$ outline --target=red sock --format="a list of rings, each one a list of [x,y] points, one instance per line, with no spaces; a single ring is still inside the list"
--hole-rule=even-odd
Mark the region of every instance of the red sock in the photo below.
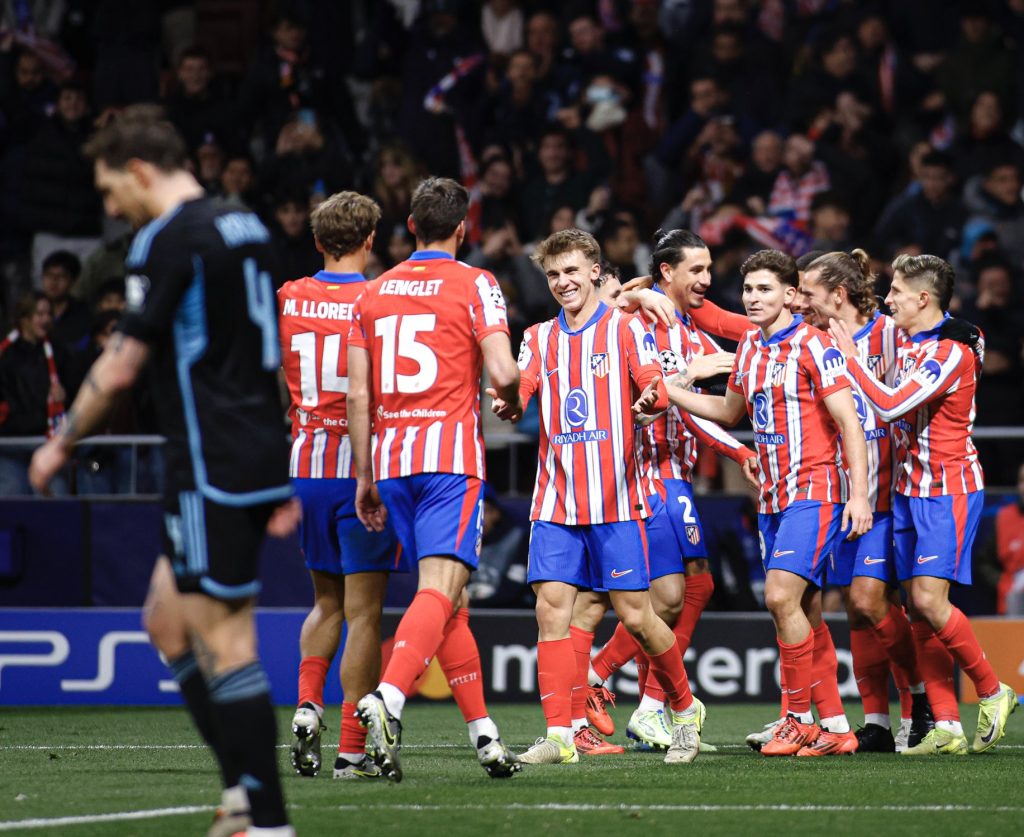
[[[823,620],[818,627],[813,629],[812,676],[811,696],[821,718],[827,718],[845,714],[838,687],[837,677],[838,663],[835,646],[827,623]]]
[[[588,689],[588,675],[590,663],[590,655],[593,643],[594,633],[570,625],[570,636],[575,656],[575,675],[571,695],[571,716],[573,720],[585,718]]]
[[[638,698],[646,694],[655,685],[653,680],[649,676],[650,666],[650,662],[647,656],[642,651],[637,653],[635,660],[637,670],[638,690]],[[658,699],[663,699],[663,695]]]
[[[332,660],[317,656],[308,656],[301,660],[299,666],[298,691],[298,705],[308,702],[313,703],[320,707],[324,707],[323,692],[327,673]]]
[[[934,719],[959,721],[960,717],[953,679],[953,660],[946,647],[928,624],[922,621],[911,622],[912,634],[915,646],[918,669],[923,680]]]
[[[396,630],[393,651],[381,680],[396,687],[404,694],[408,695],[414,682],[423,674],[442,642],[445,628],[452,615],[453,609],[451,601],[439,591],[429,588],[418,591],[403,616]]]
[[[903,671],[904,678],[908,684],[915,685],[921,682],[910,624],[902,608],[891,604],[889,612],[879,623],[873,626],[872,630],[894,664]]]
[[[686,577],[683,606],[674,626],[673,631],[678,639],[680,652],[683,656],[689,648],[695,627],[714,590],[714,577],[709,573],[702,574]]]
[[[356,715],[356,704],[352,702],[343,702],[341,712],[340,737],[338,751],[342,753],[358,753],[363,751],[365,747],[366,730],[360,723]]]
[[[480,657],[477,643],[469,625],[469,612],[467,608],[459,608],[445,626],[442,642],[435,653],[445,675],[454,698],[467,723],[488,716],[484,693]]]
[[[640,649],[639,645],[635,639],[621,623],[618,623],[612,636],[593,658],[591,664],[598,676],[605,680],[625,663],[636,655]]]
[[[909,687],[910,685],[903,670],[890,660],[890,668],[899,696],[901,718],[911,718],[913,708],[912,695]],[[915,671],[916,669],[916,653],[915,655]]]
[[[889,714],[888,683],[890,661],[885,649],[870,627],[860,629],[851,629],[850,633],[854,672],[865,716],[869,714]]]
[[[694,702],[679,648],[677,639],[669,649],[659,655],[649,655],[651,676],[658,681],[666,697],[671,708],[675,711],[684,711]]]
[[[538,682],[542,707],[548,727],[571,727],[571,696],[573,684],[576,678],[576,662],[572,639],[566,638],[559,640],[538,642],[537,650]]]
[[[791,644],[787,644],[778,639],[784,687],[783,694],[787,713],[801,714],[810,712],[813,655],[815,638],[813,631],[809,631],[804,640]]]
[[[937,634],[940,640],[960,667],[973,682],[979,698],[992,696],[1000,690],[1000,682],[978,641],[968,620],[959,608],[953,606],[951,615],[946,624]]]
[[[780,654],[780,669],[779,674],[781,699],[780,700],[780,718],[785,718],[788,713],[788,693],[786,679],[786,669],[781,663],[781,651]]]

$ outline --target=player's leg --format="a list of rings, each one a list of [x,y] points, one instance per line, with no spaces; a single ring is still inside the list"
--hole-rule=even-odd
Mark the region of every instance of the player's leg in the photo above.
[[[676,618],[670,622],[678,639],[681,653],[685,655],[690,646],[696,625],[714,592],[714,580],[707,557],[706,541],[701,521],[697,512],[691,483],[684,480],[665,480],[666,510],[685,563],[685,583],[681,609]]]
[[[536,520],[531,525],[527,579],[537,596],[536,615],[538,626],[537,664],[540,699],[547,727],[546,735],[519,757],[526,763],[574,763],[580,759],[572,738],[571,713],[571,695],[576,676],[576,658],[569,629],[578,588],[593,588],[586,560],[586,549],[581,528]]]
[[[322,760],[320,739],[324,728],[323,718],[324,704],[323,693],[328,670],[339,646],[344,618],[343,606],[345,582],[343,576],[317,570],[310,570],[314,591],[314,603],[300,630],[300,655],[297,708],[293,717],[291,729],[294,739],[291,749],[292,766],[299,775],[314,776],[319,774]]]
[[[393,651],[377,689],[359,700],[356,711],[368,729],[367,750],[391,781],[401,781],[401,770],[397,760],[401,737],[401,714],[413,684],[422,675],[444,638],[444,631],[476,562],[481,526],[482,484],[480,480],[452,474],[421,474],[415,476],[383,480],[377,485],[404,551],[418,559],[418,590],[396,629]]]
[[[299,542],[313,586],[314,601],[300,632],[300,658],[298,680],[298,700],[291,726],[293,741],[290,755],[293,768],[301,775],[316,776],[320,770],[324,707],[323,692],[328,670],[337,652],[344,618],[343,610],[344,580],[341,572],[340,549],[334,523],[336,509],[342,498],[345,485],[353,481],[322,479],[296,479],[291,481],[302,506],[302,518],[299,530]]]
[[[576,662],[575,677],[571,697],[571,720],[575,745],[580,755],[611,755],[624,753],[623,747],[605,741],[601,736],[614,733],[614,726],[605,709],[606,702],[614,705],[614,695],[602,686],[595,688],[587,687],[594,633],[610,605],[608,594],[602,591],[584,590],[578,593],[573,608],[570,631]]]
[[[347,627],[346,640],[340,666],[340,678],[343,694],[338,751],[334,766],[333,778],[344,779],[379,778],[383,773],[365,754],[366,731],[356,716],[356,698],[372,690],[379,680],[381,665],[381,614],[389,575],[381,571],[363,571],[347,574],[344,579],[344,614]],[[393,544],[389,551],[394,554]]]
[[[979,721],[973,745],[974,752],[981,752],[993,746],[1004,735],[1006,721],[1016,706],[1016,696],[1011,688],[1000,682],[985,655],[965,615],[949,601],[950,582],[970,584],[970,556],[983,502],[982,491],[973,494],[928,498],[909,498],[909,508],[918,533],[917,546],[919,553],[914,562],[909,600],[912,616],[921,623],[915,627],[927,643],[933,636],[949,655],[949,675],[954,660],[973,682],[979,698]],[[915,755],[928,750],[958,754],[967,750],[958,714],[951,718],[941,717],[932,700],[936,723],[931,748],[924,742],[916,748],[909,748],[904,754]],[[954,711],[952,707],[942,706],[942,715],[949,715]]]
[[[166,662],[179,686],[179,692],[198,732],[214,754],[222,776],[222,799],[215,816],[215,827],[228,833],[244,828],[250,823],[248,798],[245,790],[239,783],[239,769],[228,758],[220,740],[212,712],[208,687],[196,659],[184,614],[182,598],[175,581],[171,560],[180,568],[186,564],[179,509],[176,504],[165,513],[164,554],[155,564],[143,610],[143,623],[153,645]]]
[[[873,632],[871,617],[879,618],[875,612],[875,587],[880,586],[883,600],[887,604],[885,583],[874,579],[860,576],[852,579],[850,584],[842,588],[850,629],[853,670],[863,709],[864,726],[856,732],[860,752],[895,752],[895,746],[889,712],[889,680],[890,660],[885,648]],[[865,612],[864,606],[868,607],[871,614]]]
[[[618,618],[635,638],[650,661],[650,675],[660,683],[671,709],[672,741],[665,758],[666,763],[685,763],[694,760],[699,749],[700,716],[691,692],[676,637],[668,626],[654,611],[649,594],[649,565],[647,528],[642,520],[589,526],[586,533],[588,558],[594,583],[608,590],[612,605]]]
[[[520,769],[517,761],[501,740],[498,729],[488,712],[485,699],[479,649],[470,628],[469,595],[464,589],[457,609],[447,624],[436,656],[459,708],[467,725],[470,742],[477,751],[478,759],[491,778],[507,778]]]
[[[184,535],[186,564],[177,575],[178,589],[183,591],[182,607],[198,662],[207,683],[215,727],[228,762],[235,764],[242,785],[247,789],[253,828],[288,828],[276,756],[276,721],[269,691],[269,684],[257,654],[253,602],[260,585],[257,579],[258,551],[274,507],[267,505],[247,507],[220,506],[193,494],[182,496],[182,531]]]
[[[814,632],[805,607],[815,599],[807,590],[820,585],[827,557],[838,533],[842,510],[840,505],[811,501],[801,501],[789,505],[782,513],[758,516],[766,558],[765,603],[775,623],[787,703],[787,716],[774,732],[772,740],[761,747],[761,754],[771,756],[796,754],[819,737],[820,729],[814,724],[810,709],[814,666]]]

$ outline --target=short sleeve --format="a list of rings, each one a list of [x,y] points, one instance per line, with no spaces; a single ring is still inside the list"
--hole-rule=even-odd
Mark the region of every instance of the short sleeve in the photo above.
[[[803,356],[803,365],[810,377],[816,391],[823,397],[827,396],[837,391],[851,386],[845,358],[841,351],[830,344],[826,344],[818,335],[808,337],[807,346],[810,354]]]
[[[130,250],[126,265],[128,272],[125,282],[126,310],[119,329],[126,335],[151,345],[169,337],[179,309],[190,286],[202,281],[203,276],[202,263],[198,255],[189,255],[168,245],[164,240],[151,240],[151,245],[143,249],[135,242]],[[137,234],[137,240],[147,232],[145,228]],[[202,299],[197,297],[194,304],[202,304]]]
[[[494,276],[485,271],[481,271],[474,280],[470,306],[473,318],[474,337],[479,342],[489,335],[497,332],[508,334],[507,308],[503,294]]]
[[[347,336],[347,344],[350,348],[355,347],[369,350],[369,341],[366,334],[363,321],[364,310],[368,296],[367,292],[363,291],[357,298],[353,306],[352,317],[349,332]]]

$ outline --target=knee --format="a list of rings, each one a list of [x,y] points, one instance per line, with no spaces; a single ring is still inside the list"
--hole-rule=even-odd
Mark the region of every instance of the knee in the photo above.
[[[674,625],[678,618],[682,610],[682,601],[677,602],[662,602],[654,603],[655,614],[663,621],[670,626]]]
[[[774,617],[778,617],[788,615],[799,608],[799,603],[785,590],[770,586],[767,586],[765,590],[765,606]]]
[[[565,611],[556,604],[544,598],[538,598],[536,605],[536,616],[539,628],[542,636],[561,633],[564,627],[563,623],[567,621]]]
[[[866,627],[865,623],[875,624],[883,619],[888,610],[888,601],[884,598],[880,599],[868,591],[854,589],[849,593],[848,612],[852,627]]]
[[[647,613],[642,609],[638,607],[626,607],[617,611],[618,618],[629,633],[635,636],[643,636],[647,627]]]
[[[180,614],[169,613],[166,608],[161,608],[154,605],[149,605],[144,609],[142,619],[143,627],[147,633],[154,648],[168,660],[173,660],[185,653],[191,647],[184,621]]]
[[[917,617],[934,625],[941,621],[949,606],[946,597],[934,591],[921,588],[913,588],[908,601],[912,614]]]

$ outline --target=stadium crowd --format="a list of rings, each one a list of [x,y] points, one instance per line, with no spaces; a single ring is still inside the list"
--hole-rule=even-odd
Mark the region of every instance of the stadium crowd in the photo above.
[[[654,228],[690,227],[712,245],[714,282],[709,299],[739,309],[739,266],[748,253],[767,245],[791,252],[863,246],[872,256],[883,296],[895,254],[928,252],[950,259],[959,272],[953,310],[981,326],[986,338],[985,373],[978,390],[978,425],[1024,424],[1023,141],[1024,1],[842,2],[835,0],[609,0],[561,3],[506,0],[326,3],[313,0],[260,4],[238,11],[243,26],[213,30],[202,3],[51,0],[0,5],[0,195],[0,256],[5,320],[13,330],[0,358],[4,435],[41,435],[70,399],[123,301],[124,258],[132,230],[104,219],[81,144],[97,124],[128,103],[159,100],[188,142],[195,172],[207,191],[256,210],[272,229],[280,267],[276,282],[313,273],[321,265],[309,229],[309,213],[326,195],[349,187],[373,196],[384,209],[367,275],[374,276],[410,255],[415,244],[405,224],[412,189],[427,173],[457,177],[472,189],[471,226],[461,258],[495,273],[509,301],[514,341],[525,326],[552,314],[552,299],[529,255],[539,238],[572,225],[593,232],[624,280],[649,271],[649,238]],[[1021,453],[1018,442],[980,443],[991,485],[1013,485]],[[118,416],[116,429],[145,431],[153,425],[149,406],[140,402]],[[16,491],[21,465],[3,483]]]

